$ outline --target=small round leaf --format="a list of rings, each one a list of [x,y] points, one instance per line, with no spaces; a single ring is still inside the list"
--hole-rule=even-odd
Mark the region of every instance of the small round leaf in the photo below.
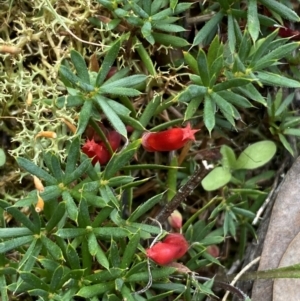
[[[249,169],[249,170],[257,168],[262,166],[272,159],[276,152],[276,146],[274,142],[266,140],[267,141],[261,141],[253,144],[249,146],[242,152],[237,160],[236,167],[236,169]]]
[[[222,167],[218,167],[214,169],[202,180],[201,184],[206,191],[212,191],[222,187],[227,184],[230,180],[231,178],[231,174],[228,169],[226,169]]]
[[[2,151],[4,150],[0,148],[0,166],[3,166],[5,164],[6,160],[6,156],[4,151]]]

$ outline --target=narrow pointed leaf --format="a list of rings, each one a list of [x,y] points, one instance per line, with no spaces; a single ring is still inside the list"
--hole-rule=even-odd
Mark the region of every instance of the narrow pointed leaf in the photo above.
[[[75,49],[71,50],[71,59],[73,64],[74,64],[78,77],[84,82],[88,84],[90,84],[90,79],[87,67],[84,59]]]
[[[257,39],[259,35],[260,27],[260,23],[258,18],[257,5],[257,1],[255,0],[248,0],[247,24],[248,30],[253,41],[255,42]]]
[[[213,101],[209,95],[207,95],[205,96],[204,105],[204,116],[203,114],[204,123],[210,134],[213,129],[215,125],[215,112],[214,105]]]
[[[118,40],[111,46],[106,54],[102,64],[99,71],[96,81],[96,86],[100,87],[99,86],[103,83],[111,68],[118,54],[120,47],[120,40]]]
[[[66,175],[69,174],[70,174],[74,171],[78,160],[80,155],[80,141],[79,137],[76,137],[72,142],[68,150],[67,162],[66,165],[65,171]]]
[[[21,246],[29,243],[34,240],[34,236],[33,235],[29,235],[27,236],[19,237],[14,239],[2,242],[0,242],[0,253],[6,253],[6,252],[17,248]]]
[[[128,219],[128,221],[133,222],[143,215],[148,211],[152,209],[158,202],[160,202],[164,194],[165,193],[161,193],[161,194],[156,195],[148,200],[143,204],[137,207],[137,209],[132,213]]]
[[[288,78],[279,74],[272,73],[264,71],[265,72],[255,72],[255,74],[260,81],[265,85],[277,86],[281,87],[294,88],[300,88],[300,81],[295,80],[290,78]]]
[[[260,0],[260,4],[261,3],[269,9],[272,10],[284,18],[290,20],[290,21],[299,22],[299,17],[296,12],[285,5],[275,0]]]
[[[220,11],[214,15],[201,29],[197,34],[195,37],[193,42],[193,46],[195,46],[203,43],[203,42],[212,31],[216,30],[216,28],[219,23],[222,19],[224,15],[222,11]]]
[[[53,184],[57,184],[57,180],[47,172],[36,165],[31,161],[27,159],[20,157],[18,157],[17,160],[19,166],[27,171],[31,174],[37,176],[39,179],[44,180],[50,184],[55,185]]]
[[[136,140],[136,141],[130,144],[124,149],[120,152],[116,154],[114,154],[112,158],[107,165],[104,171],[103,176],[103,180],[106,179],[108,180],[113,177],[116,173],[118,171],[124,166],[129,163],[136,151],[140,145],[141,141],[140,140]]]
[[[100,95],[96,95],[95,98],[95,100],[100,107],[103,111],[103,112],[111,123],[115,130],[120,133],[120,134],[126,138],[127,136],[127,132],[126,128],[124,124],[116,113],[110,106],[108,103],[107,98],[104,97]]]
[[[87,126],[90,118],[92,114],[93,107],[93,103],[91,99],[86,99],[82,107],[80,112],[78,125],[76,133],[79,136],[83,134],[86,129]]]
[[[205,52],[201,49],[200,49],[198,53],[197,60],[198,67],[199,73],[200,76],[204,86],[208,87],[209,86],[210,78],[210,74],[208,66],[207,59]]]

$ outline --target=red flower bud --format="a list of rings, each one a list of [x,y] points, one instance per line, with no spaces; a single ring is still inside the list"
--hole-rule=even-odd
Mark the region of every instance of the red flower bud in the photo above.
[[[108,141],[111,146],[112,150],[115,151],[117,150],[120,145],[121,141],[121,136],[118,132],[114,131],[110,131],[107,136]]]
[[[174,210],[170,216],[169,215],[168,221],[172,228],[173,227],[175,229],[181,229],[182,227],[182,217],[181,213],[177,210]]]
[[[187,141],[191,140],[195,140],[194,134],[200,129],[192,130],[189,123],[188,123],[186,128],[175,128],[160,132],[152,133],[144,133],[142,137],[142,144],[146,151],[152,152],[159,151],[170,151],[179,149],[183,147]]]
[[[95,134],[91,140],[88,139],[86,143],[83,145],[82,150],[88,157],[93,158],[92,163],[94,165],[98,162],[102,165],[106,164],[110,159],[111,155],[105,145],[100,139],[101,138],[96,135]],[[119,146],[120,146],[121,140],[121,136],[118,132],[114,131],[109,131],[106,136],[109,143],[113,151],[116,151]],[[91,132],[88,134],[92,134],[92,130]]]
[[[87,140],[87,142],[83,145],[82,150],[89,158],[93,158],[92,163],[94,165],[98,162],[102,165],[107,163],[111,157],[109,152],[106,148],[102,142],[98,143],[95,142],[93,138],[92,140]]]
[[[182,234],[176,233],[172,233],[167,236],[163,241],[164,242],[159,242],[152,247],[146,250],[146,252],[147,256],[158,264],[163,265],[165,265],[171,263],[171,262],[180,258],[186,253],[189,247],[189,246]]]
[[[211,245],[209,246],[208,246],[206,250],[208,254],[209,253],[212,256],[216,258],[220,256],[220,250],[218,246],[216,245]]]

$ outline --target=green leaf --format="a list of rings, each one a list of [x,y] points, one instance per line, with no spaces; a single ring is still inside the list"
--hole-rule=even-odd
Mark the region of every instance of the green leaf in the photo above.
[[[117,227],[102,227],[100,228],[93,228],[93,233],[97,236],[110,239],[111,238],[117,239],[121,238],[128,237],[129,233],[126,229],[121,228]]]
[[[235,20],[231,12],[230,14],[229,12],[228,17],[228,31],[227,29],[228,35],[228,42],[229,48],[232,54],[233,53],[235,52],[236,42],[236,36],[234,28],[234,24]]]
[[[95,100],[100,107],[103,111],[103,112],[111,123],[115,130],[120,133],[120,134],[126,138],[127,138],[127,132],[126,128],[124,124],[114,110],[110,107],[106,98],[100,95],[96,95],[95,98]]]
[[[62,193],[62,197],[66,204],[66,210],[68,215],[72,220],[77,221],[78,208],[77,207],[69,191],[65,191]]]
[[[32,288],[39,289],[48,292],[49,290],[49,286],[39,277],[30,272],[25,271],[23,272],[24,271],[20,272],[20,276],[22,279],[24,281],[29,284]]]
[[[131,97],[138,96],[142,93],[141,92],[137,90],[132,88],[120,87],[116,87],[112,90],[106,87],[101,88],[99,92],[99,96],[101,94],[110,94],[123,96],[127,96]]]
[[[210,73],[208,67],[207,58],[205,53],[201,48],[198,53],[197,60],[198,68],[201,79],[204,86],[208,87],[210,82]]]
[[[16,159],[19,166],[24,169],[31,174],[37,176],[39,179],[44,180],[51,185],[53,185],[57,184],[57,180],[52,176],[42,169],[29,160],[21,157],[17,157],[17,159]]]
[[[42,243],[49,253],[53,258],[55,260],[59,261],[63,260],[63,255],[62,251],[57,244],[44,235],[41,235],[41,241]]]
[[[281,16],[285,19],[296,22],[299,22],[299,17],[295,11],[289,8],[285,5],[277,1],[273,0],[260,0],[260,2],[270,10],[275,12]]]
[[[73,244],[68,244],[67,248],[66,249],[66,255],[68,263],[70,266],[72,270],[80,269],[81,268],[80,263],[80,259],[78,254],[76,250],[72,245]]]
[[[237,160],[237,163],[236,168],[239,169],[254,169],[262,166],[268,162],[272,159],[276,152],[276,147],[275,143],[271,141],[265,140],[266,141],[261,141],[253,144],[247,147],[240,155]]]
[[[247,31],[244,31],[244,33],[241,39],[241,40],[238,51],[238,56],[242,63],[243,62],[247,62],[248,60],[249,55],[252,45],[251,37],[249,35]],[[256,42],[255,47],[257,43],[258,42]],[[254,40],[253,44],[255,42]],[[260,39],[259,41],[261,41]]]
[[[21,236],[31,235],[33,233],[27,228],[20,227],[16,228],[0,228],[0,238],[11,238]]]
[[[254,213],[249,210],[248,210],[241,208],[237,207],[233,207],[232,210],[235,213],[243,216],[252,220],[253,219],[255,218],[256,214]]]
[[[177,269],[176,268],[168,267],[164,267],[162,268],[154,269],[153,268],[151,272],[153,280],[163,279],[167,277],[177,271]],[[130,275],[130,276],[125,278],[125,282],[131,282],[136,283],[134,282],[148,281],[149,277],[149,275],[148,271],[142,271],[144,272],[140,272]]]
[[[223,54],[223,44],[220,42],[219,37],[220,36],[216,35],[209,47],[207,54],[207,62],[210,69],[212,75],[211,68],[213,64],[221,55],[222,58]]]
[[[276,30],[264,38],[258,40],[255,44],[252,49],[252,54],[253,52],[252,59],[250,65],[251,67],[255,66],[257,61],[258,61],[262,58],[268,53],[269,53],[270,47],[270,45],[275,38],[277,37],[278,33],[278,31]],[[239,53],[240,57],[245,58],[243,53]],[[243,40],[249,36],[245,34],[244,34]]]
[[[83,198],[82,198],[79,204],[79,208],[77,220],[78,224],[79,227],[84,228],[91,225],[91,218],[89,212],[88,206],[86,200]]]
[[[64,273],[64,269],[63,266],[59,265],[55,270],[52,276],[49,288],[50,292],[51,292],[55,293],[61,286],[61,280]]]
[[[120,46],[120,40],[117,40],[109,49],[105,57],[98,73],[96,81],[96,85],[97,87],[101,86],[108,74],[119,52]]]
[[[150,22],[148,21],[144,23],[141,29],[142,34],[145,39],[152,45],[156,42],[155,41],[152,35],[152,26]]]
[[[39,225],[34,224],[26,215],[21,212],[18,208],[9,206],[9,203],[8,203],[4,201],[0,200],[0,205],[4,210],[5,208],[7,212],[14,217],[17,222],[21,223],[31,231],[36,234],[39,233],[40,229]]]
[[[222,187],[227,184],[230,180],[231,179],[231,175],[230,171],[226,168],[220,167],[215,167],[201,182],[201,183],[203,187],[206,191],[213,191],[218,189]]]
[[[255,0],[248,0],[247,19],[247,24],[248,30],[253,41],[254,42],[256,41],[259,35],[260,27],[260,23],[258,18],[257,5],[257,1]]]
[[[243,94],[244,95],[250,99],[251,99],[266,106],[266,102],[265,100],[259,91],[255,88],[253,84],[248,84],[248,85],[241,87],[234,88],[234,92]]]
[[[228,146],[224,145],[221,146],[220,152],[222,156],[222,165],[225,169],[232,170],[230,169],[235,169],[236,165],[236,157],[234,152],[232,148]]]
[[[210,87],[214,87],[215,83],[219,78],[221,72],[224,65],[224,59],[223,55],[221,55],[213,62],[210,68],[210,72],[211,76],[210,83],[209,82]]]
[[[197,34],[194,39],[193,44],[193,46],[196,46],[203,43],[203,42],[213,30],[215,30],[217,26],[221,21],[224,15],[222,11],[220,11],[214,15],[201,29]]]
[[[71,49],[71,59],[73,64],[74,64],[78,77],[84,82],[88,84],[90,84],[90,79],[87,67],[84,59],[80,54],[80,53],[73,49],[72,51]]]
[[[300,81],[294,80],[281,75],[282,74],[277,74],[265,71],[263,72],[255,72],[256,77],[257,75],[258,80],[262,82],[265,85],[278,86],[282,87],[295,88],[300,88]]]
[[[75,138],[72,142],[68,150],[68,154],[66,162],[65,174],[67,175],[72,173],[75,170],[77,162],[79,158],[80,154],[80,141],[79,137],[75,137]]]
[[[186,29],[181,26],[173,24],[154,23],[153,24],[153,28],[163,31],[172,33],[176,32],[180,32],[185,31],[185,30]]]
[[[296,128],[286,128],[288,129],[284,129],[283,134],[288,135],[296,136],[300,136],[300,129]]]
[[[78,228],[62,228],[64,229],[60,229],[54,234],[57,236],[64,239],[69,239],[74,238],[76,237],[85,235],[87,232],[87,230],[86,229]]]
[[[227,114],[231,117],[236,117],[235,115],[235,111],[233,106],[219,95],[218,93],[213,93],[215,92],[211,93],[210,97],[213,98],[213,99],[216,104],[221,110],[224,115]],[[225,117],[227,117],[226,115]]]
[[[195,114],[199,108],[199,107],[203,100],[203,97],[197,97],[193,99],[192,100],[188,105],[185,111],[184,118],[185,121],[191,119]]]
[[[231,78],[233,79],[228,79],[225,81],[221,83],[217,84],[213,87],[213,91],[215,92],[219,92],[219,91],[231,89],[236,87],[240,87],[241,86],[246,85],[253,81],[253,79],[247,78]]]
[[[17,238],[2,242],[0,242],[0,253],[6,253],[6,252],[17,248],[21,246],[29,243],[33,241],[34,240],[34,236],[33,235],[29,235],[27,236],[19,237]]]
[[[178,95],[178,101],[181,102],[188,102],[194,98],[198,98],[198,96],[201,100],[201,97],[205,95],[207,91],[207,87],[195,85],[192,84],[190,85]]]
[[[161,33],[153,32],[152,35],[154,38],[155,42],[164,45],[168,47],[171,46],[176,48],[180,48],[185,47],[190,45],[187,40],[176,36]]]
[[[250,108],[254,106],[249,102],[249,100],[248,99],[238,94],[231,91],[223,91],[225,90],[218,92],[218,94],[228,102],[229,102],[235,106],[238,106],[244,108]]]
[[[288,107],[292,102],[294,99],[295,94],[293,93],[292,93],[288,95],[280,105],[276,111],[275,114],[276,117],[281,115],[287,108],[288,110]]]
[[[95,256],[99,264],[101,264],[105,269],[109,269],[109,264],[108,259],[107,259],[105,254],[101,248],[94,233],[90,233],[88,236],[88,245],[89,251],[92,256]]]
[[[93,283],[102,283],[102,282],[114,280],[118,278],[123,277],[126,273],[127,271],[123,269],[113,267],[108,270],[109,271],[104,271],[96,272],[93,274],[86,276],[85,279]]]
[[[80,112],[78,125],[76,133],[78,136],[82,135],[86,129],[87,126],[90,118],[92,114],[93,108],[93,103],[92,99],[86,99],[82,107]]]
[[[210,95],[206,95],[205,97],[204,106],[204,113],[203,115],[204,123],[210,134],[213,129],[215,125],[215,115],[214,102]]]
[[[91,85],[84,82],[78,77],[74,74],[72,72],[69,68],[63,65],[61,65],[59,71],[60,75],[76,87],[77,87],[84,91],[85,92],[90,92],[94,91],[94,87]]]
[[[168,3],[168,1],[166,0],[153,0],[151,3],[151,16],[153,16],[159,11],[160,11],[161,8],[165,7]]]
[[[141,233],[137,232],[130,238],[129,242],[128,242],[123,254],[120,266],[120,268],[124,269],[128,269],[132,263],[133,261],[134,255],[136,254],[138,245],[140,241],[140,234]]]
[[[61,195],[62,191],[62,190],[59,185],[51,185],[53,186],[49,186],[45,187],[44,192],[40,193],[40,196],[44,199],[42,200],[47,201],[52,200],[57,198]]]
[[[103,180],[108,180],[113,177],[116,173],[118,171],[128,163],[131,159],[140,145],[141,141],[140,140],[136,140],[136,141],[130,144],[124,149],[120,152],[116,154],[114,154],[110,161],[108,163],[103,173]]]
[[[143,63],[143,64],[151,76],[156,76],[157,73],[152,60],[148,52],[143,45],[138,39],[137,41],[138,45],[135,48],[139,55]]]
[[[152,197],[143,204],[137,207],[136,210],[132,213],[128,219],[129,222],[133,222],[143,215],[148,211],[154,207],[158,202],[160,202],[164,194],[165,193],[161,193]]]
[[[1,147],[0,150],[0,167],[4,165],[6,161],[6,157],[5,153]]]
[[[51,152],[51,164],[53,172],[52,172],[54,177],[59,181],[57,182],[62,182],[62,180],[64,176],[64,174],[61,168],[60,160],[58,158],[55,154]]]
[[[184,61],[188,66],[195,74],[199,75],[199,73],[197,61],[194,57],[190,52],[184,51],[183,53],[184,57]]]
[[[294,156],[294,152],[290,144],[287,140],[285,136],[279,133],[278,135],[280,140],[283,145],[289,152],[292,156]]]
[[[115,282],[113,281],[109,281],[111,282],[107,282],[93,285],[85,286],[80,289],[76,295],[80,297],[87,298],[91,298],[95,296],[100,296],[107,292],[108,292],[114,289],[115,287]]]
[[[142,74],[135,74],[137,75],[132,75],[118,80],[107,83],[104,83],[101,87],[101,89],[105,88],[110,94],[114,94],[114,88],[119,87],[130,87],[141,84],[142,83],[147,79],[147,76]]]
[[[286,57],[288,53],[290,53],[299,47],[299,43],[297,42],[291,42],[286,44],[279,47],[275,48],[275,50],[271,51],[262,57],[257,61],[253,65],[251,61],[250,67],[252,67],[252,71],[256,71],[261,70],[267,67],[269,67],[273,64],[277,62],[282,58]]]
[[[90,166],[91,165],[91,161],[90,158],[85,158],[82,163],[70,174],[65,176],[64,180],[64,184],[67,185],[76,180],[80,179],[80,178],[87,170]]]

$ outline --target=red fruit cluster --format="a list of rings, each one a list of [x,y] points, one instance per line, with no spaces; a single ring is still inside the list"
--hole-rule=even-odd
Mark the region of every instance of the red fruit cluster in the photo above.
[[[182,234],[176,233],[172,233],[168,235],[167,235],[165,239],[161,242],[159,242],[152,247],[146,250],[146,253],[148,257],[158,264],[162,265],[166,265],[177,259],[181,258],[187,251],[189,247],[188,243]]]
[[[142,137],[142,144],[146,151],[152,152],[159,151],[169,151],[176,150],[181,148],[185,145],[187,141],[191,140],[195,140],[194,134],[200,130],[198,129],[192,130],[189,123],[188,123],[186,128],[175,128],[164,131],[152,133],[144,133]]]
[[[89,158],[93,158],[92,163],[94,165],[98,162],[102,165],[106,164],[110,159],[112,155],[111,155],[109,151],[106,147],[103,141],[95,141],[94,136],[91,140],[87,139],[86,143],[83,145],[82,150]],[[120,146],[121,140],[121,136],[118,132],[114,131],[109,131],[107,135],[106,136],[109,143],[113,151],[116,151],[119,146]]]

